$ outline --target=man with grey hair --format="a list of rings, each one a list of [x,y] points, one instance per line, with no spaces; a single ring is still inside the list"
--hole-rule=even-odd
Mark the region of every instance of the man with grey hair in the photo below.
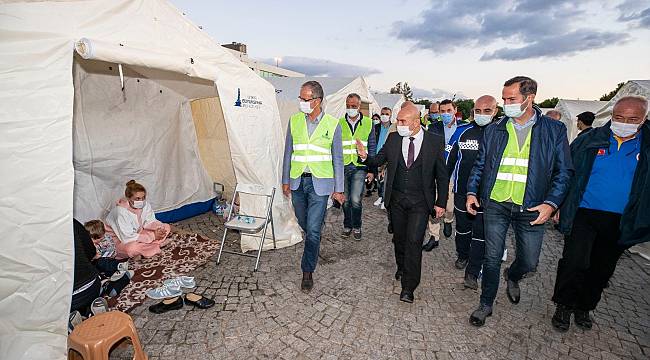
[[[650,213],[646,210],[650,202],[650,127],[647,120],[648,102],[644,97],[628,96],[618,100],[613,108],[611,121],[580,136],[570,145],[576,171],[569,184],[569,191],[560,211],[560,230],[566,235],[562,257],[559,261],[553,299],[557,306],[551,324],[560,331],[568,331],[572,313],[576,325],[583,329],[591,329],[592,323],[589,312],[595,309],[623,251],[633,245],[650,241]]]
[[[322,228],[326,212],[328,199],[331,195],[333,199],[343,204],[345,200],[344,192],[343,153],[341,130],[339,120],[325,113],[321,107],[324,96],[322,87],[317,81],[308,81],[302,85],[298,99],[300,112],[291,116],[287,130],[283,162],[282,181],[283,194],[291,199],[298,222],[305,234],[305,242],[301,265],[303,274],[301,285],[302,291],[310,291],[313,286],[313,276],[318,260]]]
[[[556,110],[550,110],[546,112],[546,116],[547,116],[555,120],[560,121],[562,117],[562,115],[560,111]]]

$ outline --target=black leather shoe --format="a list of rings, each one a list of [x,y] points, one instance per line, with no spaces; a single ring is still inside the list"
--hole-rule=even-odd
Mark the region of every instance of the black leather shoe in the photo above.
[[[403,271],[398,269],[395,274],[395,280],[400,281],[403,275]]]
[[[465,259],[457,258],[457,259],[455,262],[455,267],[460,270],[465,269],[466,265],[467,266],[469,259]]]
[[[426,244],[423,245],[422,249],[425,251],[429,252],[433,250],[435,248],[439,246],[439,241],[433,236],[431,236]]]
[[[577,326],[584,330],[589,330],[592,328],[593,324],[589,314],[589,311],[579,310],[575,310],[574,313],[574,318],[576,326]]]
[[[478,289],[478,281],[477,277],[471,274],[467,273],[466,272],[464,279],[464,287],[476,290]]]
[[[414,301],[414,297],[413,292],[404,290],[402,290],[400,296],[400,301],[406,302],[409,303],[413,303]]]
[[[514,304],[518,304],[520,300],[520,289],[518,283],[518,282],[513,281],[509,280],[508,275],[509,267],[506,267],[503,274],[505,281],[506,279],[507,286],[506,290],[509,301]]]
[[[160,302],[149,307],[149,311],[156,314],[160,314],[164,313],[168,311],[181,309],[183,306],[183,299],[180,295],[176,297],[171,299],[166,299]]]
[[[349,237],[352,233],[353,230],[350,228],[344,228],[341,234],[341,236],[345,237]]]
[[[184,302],[187,304],[192,305],[200,309],[206,309],[210,308],[215,305],[215,301],[211,299],[209,299],[201,295],[196,294],[192,293],[189,293],[185,295],[185,297]]]
[[[301,290],[305,292],[310,292],[313,287],[313,280],[312,273],[308,272],[303,272],[303,277],[301,283]]]
[[[556,329],[561,332],[565,332],[569,329],[570,325],[571,315],[572,312],[570,308],[562,304],[558,304],[555,313],[552,318],[552,326]]]
[[[452,223],[450,223],[444,222],[443,233],[447,238],[451,237],[452,233]]]
[[[492,306],[480,304],[477,310],[476,310],[470,315],[469,322],[473,325],[479,327],[484,325],[486,318],[492,315]]]

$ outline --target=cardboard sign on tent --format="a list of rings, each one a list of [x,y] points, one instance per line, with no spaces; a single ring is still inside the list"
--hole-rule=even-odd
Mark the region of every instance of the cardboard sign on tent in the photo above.
[[[560,111],[562,115],[561,120],[567,128],[567,135],[570,143],[578,135],[579,131],[577,127],[577,115],[583,112],[590,111],[596,113],[606,102],[598,101],[576,100],[560,99],[554,109]]]
[[[614,104],[622,97],[632,95],[641,96],[650,99],[650,80],[630,80],[623,85],[612,99],[596,111],[596,119],[593,126],[601,126],[610,120]]]
[[[283,132],[285,132],[291,115],[299,112],[299,102],[298,98],[302,84],[308,81],[318,81],[323,88],[325,98],[323,103],[325,112],[337,118],[343,117],[346,110],[345,100],[350,93],[357,93],[361,98],[361,112],[366,116],[371,117],[373,113],[380,113],[380,108],[370,91],[367,83],[363,77],[351,78],[307,77],[298,77],[294,78],[288,77],[275,77],[266,79],[275,87],[280,116],[283,128]]]
[[[157,0],[67,1],[17,2],[0,4],[0,36],[3,42],[0,96],[5,104],[0,113],[0,165],[5,170],[0,195],[0,227],[3,231],[0,288],[0,359],[65,359],[68,317],[73,287],[73,215],[82,221],[101,217],[123,193],[125,181],[134,178],[148,187],[148,199],[156,212],[176,211],[205,203],[214,197],[213,182],[258,184],[260,188],[280,187],[280,170],[283,139],[274,88],[222,48],[167,1]],[[273,208],[278,246],[289,246],[302,240],[287,199],[277,195]],[[241,200],[242,212],[262,211],[263,201]],[[242,250],[256,248],[257,238],[242,238]]]

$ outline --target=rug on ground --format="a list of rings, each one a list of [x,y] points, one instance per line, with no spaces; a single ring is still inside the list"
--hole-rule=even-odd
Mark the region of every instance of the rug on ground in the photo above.
[[[191,276],[190,272],[207,262],[219,247],[218,241],[202,237],[196,234],[182,234],[174,233],[170,235],[172,243],[163,249],[161,253],[151,258],[142,258],[137,261],[129,259],[129,269],[135,272],[130,284],[122,291],[118,297],[109,299],[109,308],[129,312],[146,301],[146,294],[147,290],[161,286],[163,280],[182,275]]]

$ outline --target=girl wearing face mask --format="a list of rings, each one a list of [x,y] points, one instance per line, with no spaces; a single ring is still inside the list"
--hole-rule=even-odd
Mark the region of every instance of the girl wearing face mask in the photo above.
[[[143,256],[151,257],[161,252],[161,248],[169,243],[168,235],[171,231],[171,226],[156,220],[154,213],[146,198],[146,188],[133,180],[126,183],[125,197],[118,200],[116,205],[106,217],[106,231],[116,242],[116,258],[120,259]]]

